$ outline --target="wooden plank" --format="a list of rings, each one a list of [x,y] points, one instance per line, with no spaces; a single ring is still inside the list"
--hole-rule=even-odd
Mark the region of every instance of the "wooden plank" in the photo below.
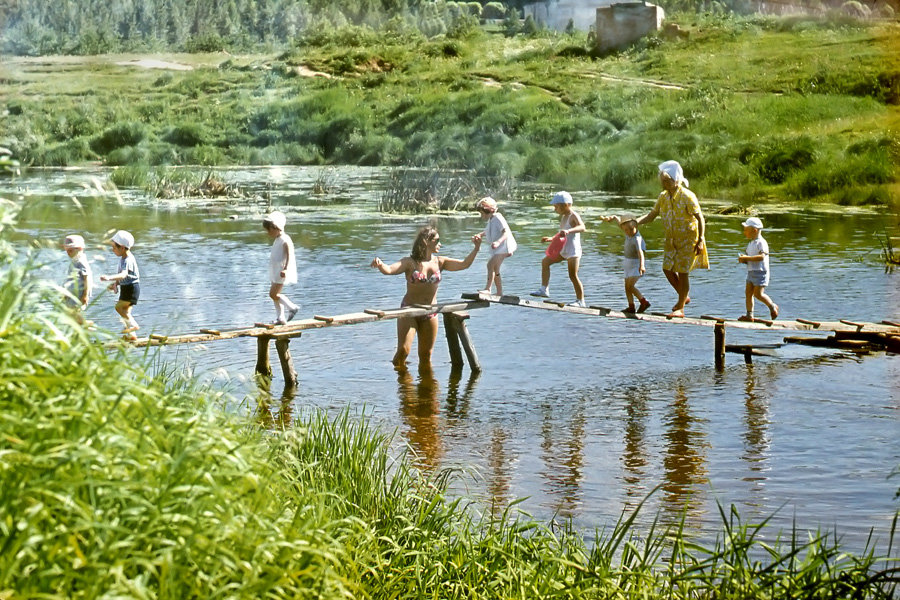
[[[808,320],[801,318],[796,318],[795,320],[800,323],[808,325],[810,325],[816,328],[820,327],[821,323],[816,321]]]
[[[218,336],[222,334],[220,331],[215,329],[211,329],[201,328],[200,331],[202,333]]]
[[[900,328],[900,323],[888,320],[882,320],[881,323],[882,324],[894,327]]]
[[[334,320],[334,317],[322,316],[318,315],[314,315],[313,319],[321,321],[331,324]]]
[[[378,317],[384,317],[386,313],[385,312],[384,310],[370,309],[366,308],[368,309],[364,309],[363,313],[374,315]]]
[[[841,320],[838,322],[855,327],[859,330],[863,328],[868,324],[864,323],[861,323],[843,319],[839,319]]]

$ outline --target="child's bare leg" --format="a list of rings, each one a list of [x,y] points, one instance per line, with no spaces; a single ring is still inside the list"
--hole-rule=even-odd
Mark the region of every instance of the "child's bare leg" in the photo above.
[[[778,317],[778,307],[765,292],[765,286],[754,286],[753,296],[761,301],[769,308],[771,317],[774,319]]]
[[[507,257],[500,255],[495,255],[490,258],[488,262],[489,282],[487,288],[490,292],[491,284],[495,284],[496,286],[497,295],[502,295],[502,282],[500,274],[500,267],[503,261]]]
[[[580,257],[572,257],[567,260],[569,277],[574,287],[575,295],[577,300],[582,300],[584,297],[583,285],[578,276],[578,272],[580,263]]]
[[[542,287],[546,288],[549,284],[550,278],[550,266],[555,263],[560,261],[563,259],[559,258],[554,260],[549,257],[545,256],[542,260],[541,267],[541,283]]]
[[[746,314],[748,317],[752,317],[754,313],[754,285],[749,281],[747,281],[745,287],[745,304]]]
[[[634,278],[625,278],[624,283],[625,293],[629,308],[632,309],[634,308],[634,296],[633,292],[634,282]]]
[[[279,297],[283,288],[283,284],[277,283],[272,283],[270,287],[269,296],[274,303],[276,314],[276,320],[281,321],[285,319],[284,308]]]
[[[409,317],[402,317],[397,319],[397,339],[398,337],[397,349],[391,362],[397,367],[401,367],[405,365],[407,359],[411,349],[412,340],[415,334],[415,329],[412,328],[413,320]]]
[[[129,301],[120,300],[115,304],[115,309],[124,322],[124,326],[123,333],[130,333],[132,334],[140,328],[138,324],[132,315],[132,305]]]
[[[487,281],[485,286],[483,290],[487,293],[491,293],[491,289],[493,285],[494,281],[494,274],[491,268],[490,260],[487,265]]]

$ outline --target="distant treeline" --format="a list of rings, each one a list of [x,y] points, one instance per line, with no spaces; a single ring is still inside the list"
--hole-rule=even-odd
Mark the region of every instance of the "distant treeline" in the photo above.
[[[530,0],[512,0],[491,2],[430,0],[36,0],[0,0],[0,52],[15,55],[75,54],[82,55],[129,51],[177,51],[198,52],[237,49],[284,48],[306,32],[349,24],[366,25],[379,29],[385,26],[417,29],[428,37],[444,33],[477,20],[499,20],[520,17],[520,9]],[[668,9],[683,10],[745,12],[750,4],[746,0],[664,0],[657,3]]]

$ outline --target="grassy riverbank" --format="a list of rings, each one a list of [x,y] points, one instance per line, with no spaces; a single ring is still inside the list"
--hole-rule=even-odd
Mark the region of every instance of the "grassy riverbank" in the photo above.
[[[606,57],[591,57],[584,36],[547,35],[509,37],[475,28],[456,37],[424,38],[416,31],[348,28],[310,33],[287,52],[266,56],[195,55],[4,58],[2,69],[5,112],[0,142],[28,165],[69,165],[98,160],[115,165],[322,164],[411,165],[463,169],[578,187],[648,195],[656,190],[655,164],[662,159],[679,158],[698,193],[745,201],[827,201],[848,204],[887,204],[900,202],[900,24],[764,18],[695,18],[679,21],[687,37],[653,37],[628,52]]]
[[[880,558],[897,554],[888,546],[858,555],[844,553],[832,537],[808,539],[805,532],[785,533],[778,544],[725,509],[720,542],[702,548],[679,530],[639,531],[628,519],[601,532],[597,545],[588,545],[566,525],[551,526],[509,513],[495,519],[442,495],[447,475],[425,480],[403,459],[393,460],[384,437],[361,422],[337,415],[307,417],[287,431],[265,432],[249,418],[224,411],[222,397],[167,369],[151,368],[154,357],[131,349],[102,347],[105,335],[83,331],[53,304],[59,290],[35,278],[38,271],[6,241],[16,219],[7,201],[0,202],[0,516],[0,598],[399,598],[888,598],[897,593],[888,579],[898,562]]]

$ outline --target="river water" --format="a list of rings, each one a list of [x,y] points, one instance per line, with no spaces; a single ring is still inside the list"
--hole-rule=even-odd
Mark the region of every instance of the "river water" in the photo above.
[[[746,366],[741,356],[728,354],[725,371],[714,370],[712,328],[650,324],[495,305],[472,312],[468,325],[484,370],[479,376],[452,372],[442,333],[435,348],[433,376],[396,373],[389,362],[395,348],[395,321],[306,332],[290,346],[301,379],[295,395],[259,393],[252,380],[256,341],[245,339],[160,350],[161,360],[231,391],[231,410],[245,411],[269,425],[318,409],[365,414],[394,437],[396,448],[411,447],[422,469],[460,469],[451,491],[474,498],[484,510],[497,510],[522,497],[521,508],[539,519],[570,518],[589,538],[647,499],[637,522],[686,520],[687,529],[709,540],[722,524],[717,505],[735,505],[746,523],[772,517],[766,540],[793,527],[837,533],[847,549],[861,550],[871,530],[882,552],[899,502],[900,476],[888,477],[900,463],[900,358],[886,353],[857,354],[789,345]],[[266,272],[270,243],[259,223],[270,203],[285,212],[298,253],[300,283],[288,289],[305,317],[398,306],[404,290],[403,278],[383,276],[367,266],[375,255],[392,262],[408,254],[417,226],[437,223],[445,255],[463,258],[483,223],[474,212],[421,216],[381,214],[375,207],[389,180],[383,170],[291,168],[227,169],[219,177],[256,194],[252,199],[207,202],[155,200],[140,190],[122,190],[122,200],[95,190],[109,175],[104,169],[32,171],[4,186],[4,195],[26,198],[17,238],[24,247],[33,237],[58,241],[73,231],[86,236],[95,276],[113,271],[114,257],[101,240],[117,227],[132,231],[142,277],[142,296],[134,312],[145,335],[244,326],[273,319]],[[900,272],[887,272],[878,257],[885,232],[896,234],[897,217],[869,211],[787,210],[763,205],[760,212],[772,253],[770,293],[786,318],[900,321]],[[647,211],[654,200],[576,191],[575,207],[588,222],[581,273],[588,303],[623,308],[620,258],[624,241],[617,227],[599,222],[602,214]],[[712,314],[735,317],[743,313],[745,268],[735,260],[745,247],[738,216],[716,214],[727,204],[700,198],[707,218],[711,270],[695,272],[688,315]],[[502,265],[506,293],[524,295],[539,285],[542,236],[554,234],[558,222],[547,204],[552,188],[537,186],[500,204],[519,242],[519,251]],[[661,223],[644,226],[649,271],[639,284],[655,310],[667,311],[676,299],[661,273]],[[445,274],[438,300],[449,301],[485,286],[485,250],[470,270]],[[102,327],[119,331],[108,291],[90,307],[88,316]],[[60,250],[40,250],[47,278],[61,279],[68,260]],[[728,343],[781,342],[780,333],[728,331]],[[562,265],[555,266],[551,281],[552,296],[569,302],[574,296]],[[313,186],[326,180],[330,193],[314,195]],[[283,384],[276,361],[273,393]]]

